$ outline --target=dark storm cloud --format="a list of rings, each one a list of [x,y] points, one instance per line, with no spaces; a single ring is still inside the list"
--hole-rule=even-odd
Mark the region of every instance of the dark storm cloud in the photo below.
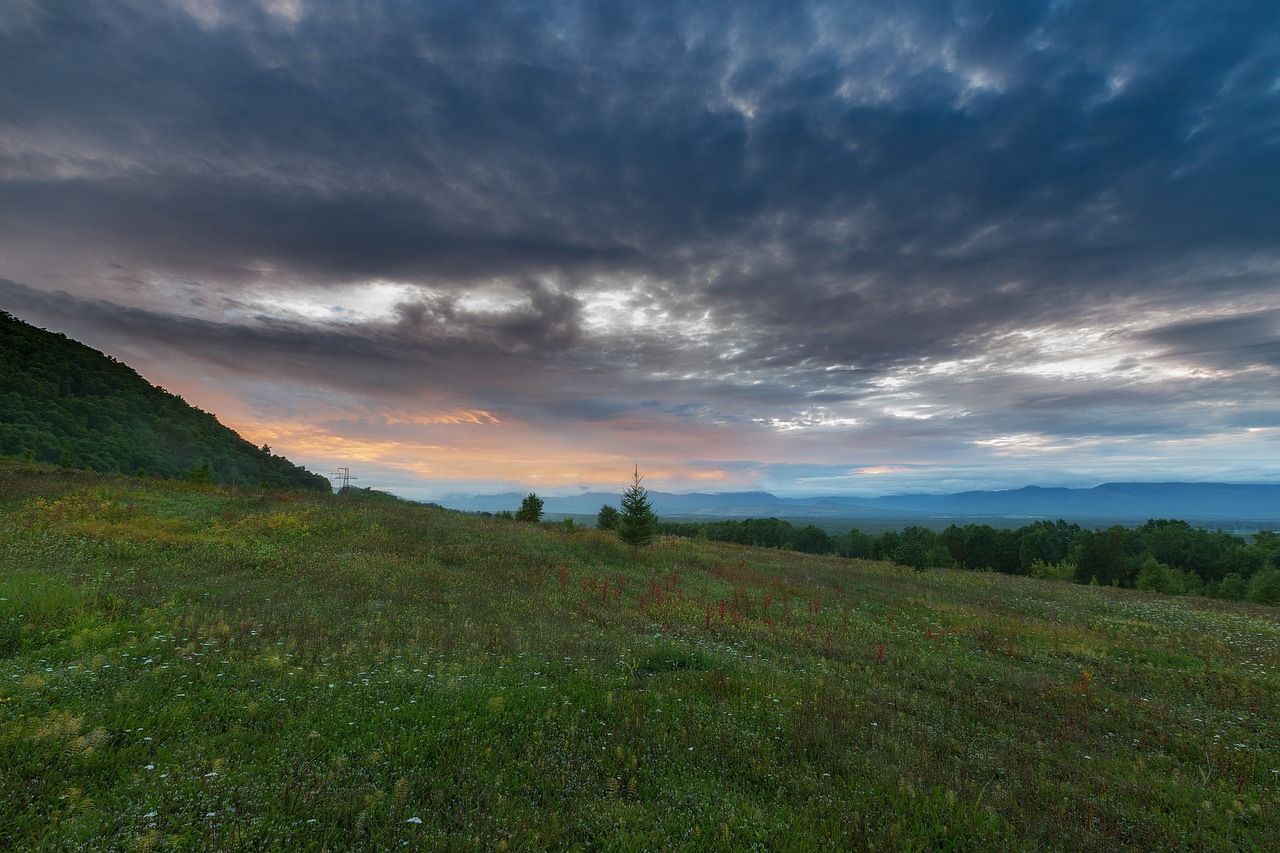
[[[451,394],[553,422],[611,420],[633,410],[732,424],[890,423],[895,434],[962,443],[998,432],[1141,435],[1275,422],[1266,387],[1278,366],[1274,280],[1280,258],[1280,7],[1269,0],[1159,3],[889,2],[424,3],[398,0],[364,3],[15,0],[0,10],[0,265],[5,302],[78,327],[194,353],[234,369],[387,394]],[[1132,361],[1086,380],[1063,373],[1020,375],[1018,364],[1048,357],[1042,339],[1015,339],[1017,331],[1111,328],[1106,346],[1135,346]],[[385,280],[408,288],[393,315],[322,324],[272,311],[262,294],[298,293],[338,309],[350,288]],[[1171,380],[1156,364],[1255,373]],[[943,361],[971,365],[961,372],[918,373]],[[1225,396],[1240,405],[1191,419]]]
[[[1141,335],[1141,339],[1164,347],[1163,358],[1228,369],[1238,369],[1258,364],[1280,369],[1280,311],[1270,310],[1223,318],[1185,321],[1153,329]]]
[[[158,176],[107,180],[10,181],[0,188],[0,204],[12,211],[11,233],[22,235],[55,222],[83,233],[104,248],[133,246],[134,256],[170,267],[230,272],[226,257],[240,258],[240,264],[284,263],[297,271],[329,277],[413,275],[428,267],[434,275],[474,274],[475,258],[483,258],[485,274],[518,274],[523,268],[571,265],[626,255],[622,247],[580,245],[549,235],[542,240],[520,235],[469,233],[444,220],[430,206],[389,193],[347,192],[337,197],[289,188],[269,189],[248,180]]]
[[[1273,249],[1279,219],[1274,80],[1280,15],[1270,3],[1237,3],[1205,19],[1202,4],[1168,4],[1142,13],[1076,5],[964,4],[932,17],[909,4],[872,5],[855,18],[836,5],[706,4],[693,11],[666,3],[604,13],[590,4],[370,4],[358,12],[321,3],[293,26],[248,3],[226,4],[218,22],[206,25],[174,8],[127,4],[62,9],[8,34],[17,55],[0,106],[17,128],[56,127],[68,150],[56,160],[86,173],[76,180],[12,154],[1,202],[6,222],[46,228],[67,220],[150,258],[159,247],[197,255],[224,253],[346,275],[404,273],[482,276],[573,267],[604,257],[627,269],[672,271],[674,252],[695,269],[717,265],[724,249],[742,248],[749,267],[779,252],[797,276],[843,280],[871,272],[873,293],[915,278],[928,287],[949,276],[959,289],[1019,278],[1057,259],[1059,279],[1081,287],[1071,248],[1109,252],[1124,272],[1158,252],[1245,246]],[[727,274],[713,293],[777,292],[776,281]]]
[[[158,247],[183,251],[198,256],[222,252],[329,273],[482,275],[573,265],[578,256],[615,255],[639,240],[671,239],[702,217],[730,215],[737,196],[717,201],[712,190],[695,208],[685,205],[694,187],[731,186],[715,138],[742,133],[674,87],[658,57],[636,56],[597,75],[530,14],[517,9],[469,9],[463,18],[413,4],[392,4],[353,16],[317,14],[288,29],[259,14],[207,28],[175,11],[89,10],[71,26],[61,14],[25,36],[44,49],[25,49],[2,105],[16,119],[55,125],[69,154],[49,162],[30,150],[11,154],[2,210],[17,223],[47,228],[67,217],[110,244],[130,246],[149,259]],[[587,20],[583,27],[608,31],[620,23]],[[87,174],[69,183],[59,167],[69,166]]]

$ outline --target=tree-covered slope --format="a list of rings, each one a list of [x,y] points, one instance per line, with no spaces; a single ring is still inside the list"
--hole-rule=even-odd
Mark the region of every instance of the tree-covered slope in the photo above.
[[[207,463],[212,481],[230,484],[266,484],[287,488],[329,489],[328,480],[248,442],[208,413],[151,384],[126,365],[67,337],[35,327],[0,311],[0,453],[105,472],[138,473],[168,477],[185,476],[194,469],[202,471]]]

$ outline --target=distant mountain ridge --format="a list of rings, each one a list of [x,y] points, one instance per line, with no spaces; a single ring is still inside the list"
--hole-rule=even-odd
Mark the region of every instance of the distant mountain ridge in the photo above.
[[[193,471],[212,482],[298,489],[330,490],[329,480],[251,443],[209,414],[147,381],[128,366],[66,336],[40,329],[0,310],[0,454],[107,472],[182,478]]]
[[[874,498],[823,496],[808,498],[783,498],[764,492],[705,494],[677,494],[649,491],[655,511],[664,516],[832,518],[981,517],[1070,519],[1153,518],[1268,520],[1280,519],[1280,485],[1267,484],[1175,483],[1107,483],[1091,488],[1049,488],[1033,486],[1001,491],[971,491],[959,493],[890,495]],[[603,503],[618,504],[617,494],[594,492],[568,497],[543,497],[546,513],[595,514]],[[440,499],[441,504],[455,509],[490,512],[517,509],[524,494],[509,493],[497,495],[468,496],[456,495]]]

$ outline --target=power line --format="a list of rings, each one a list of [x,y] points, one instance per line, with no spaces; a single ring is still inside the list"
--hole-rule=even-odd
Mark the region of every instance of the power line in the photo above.
[[[351,475],[349,467],[338,467],[337,472],[327,475],[332,479],[338,479],[341,484],[339,490],[340,495],[348,492],[350,481],[359,479],[358,477]]]

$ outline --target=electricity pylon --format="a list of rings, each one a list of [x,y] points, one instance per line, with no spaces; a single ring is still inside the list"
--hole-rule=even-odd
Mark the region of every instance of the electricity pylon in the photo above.
[[[349,467],[339,467],[337,472],[329,474],[330,479],[338,479],[341,484],[339,488],[339,494],[346,495],[348,492],[350,482],[359,478],[351,475]]]

